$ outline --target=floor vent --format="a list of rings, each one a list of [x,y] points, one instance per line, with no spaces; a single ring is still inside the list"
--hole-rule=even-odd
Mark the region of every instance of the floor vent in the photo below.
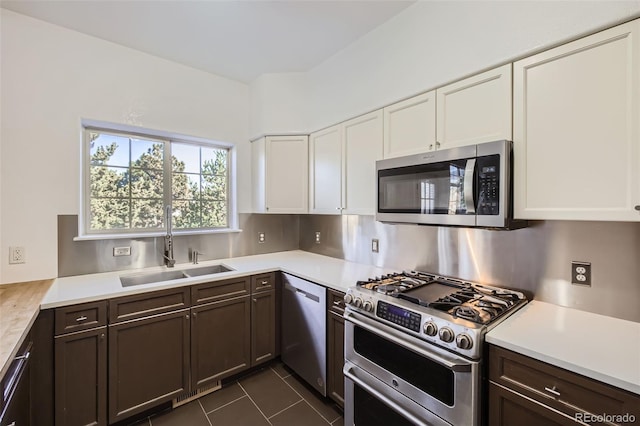
[[[177,398],[173,399],[172,404],[172,408],[176,408],[180,406],[188,403],[205,395],[221,389],[222,387],[221,381],[218,381],[209,385],[201,387],[196,390],[186,394],[184,394]]]

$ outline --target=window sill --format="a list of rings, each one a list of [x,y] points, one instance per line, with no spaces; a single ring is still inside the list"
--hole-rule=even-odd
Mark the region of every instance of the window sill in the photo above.
[[[166,232],[152,232],[148,233],[134,233],[112,234],[89,234],[77,236],[73,238],[73,241],[109,240],[116,239],[128,239],[151,238],[162,237],[166,236]],[[173,237],[178,237],[184,235],[199,235],[216,234],[237,233],[242,232],[242,229],[232,228],[224,228],[226,229],[206,230],[198,230],[176,231],[173,232]]]

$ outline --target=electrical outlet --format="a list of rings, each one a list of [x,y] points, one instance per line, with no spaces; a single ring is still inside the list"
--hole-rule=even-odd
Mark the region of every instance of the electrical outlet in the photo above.
[[[258,243],[265,243],[266,239],[265,234],[264,232],[258,232]]]
[[[572,261],[571,268],[571,283],[574,284],[587,286],[591,286],[591,263],[587,262]]]
[[[371,248],[372,252],[378,253],[379,251],[379,240],[377,239],[372,239],[372,241]]]
[[[9,264],[21,264],[26,263],[26,252],[25,247],[21,247],[15,246],[9,248]]]
[[[130,256],[131,254],[131,249],[130,245],[125,247],[114,247],[113,250],[113,255],[114,257],[125,256]]]
[[[318,231],[316,231],[315,234],[315,243],[320,244],[321,240],[321,233]]]

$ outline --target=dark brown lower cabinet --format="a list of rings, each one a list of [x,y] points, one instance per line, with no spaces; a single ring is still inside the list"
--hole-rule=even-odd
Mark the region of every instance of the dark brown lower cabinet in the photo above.
[[[113,423],[167,401],[189,390],[190,314],[188,308],[178,311],[130,321],[109,325],[109,423]]]
[[[275,290],[268,291],[256,292],[252,295],[251,314],[251,366],[256,365],[272,359],[276,356],[276,321],[275,314],[276,304],[275,302],[276,294]]]
[[[107,388],[107,326],[94,329],[56,336],[54,342],[55,372],[55,424],[59,426],[106,425],[107,421],[106,392]]]
[[[328,305],[327,320],[327,338],[328,342],[327,349],[327,395],[344,408],[344,377],[343,373],[344,361],[344,336],[345,324],[343,316],[344,308],[343,299],[344,293],[338,292],[334,290],[329,290],[327,301]]]
[[[489,397],[489,425],[494,426],[510,426],[514,425],[525,426],[559,426],[564,425],[575,426],[577,423],[572,419],[533,400],[522,396],[503,387],[490,382]]]
[[[251,326],[251,312],[250,297],[249,295],[192,307],[191,338],[191,376],[192,390],[217,381],[246,369],[250,366],[251,358],[250,340]]]

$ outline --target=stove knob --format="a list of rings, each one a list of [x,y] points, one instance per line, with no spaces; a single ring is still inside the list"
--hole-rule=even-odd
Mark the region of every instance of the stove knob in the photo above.
[[[439,336],[441,340],[448,343],[453,341],[454,339],[454,333],[451,329],[447,327],[443,327],[440,331]]]
[[[365,301],[363,304],[363,306],[364,310],[368,312],[372,312],[373,310],[373,303],[370,301]]]
[[[345,304],[350,304],[352,303],[354,298],[353,297],[351,294],[346,294],[343,298]]]
[[[363,301],[360,297],[356,297],[353,304],[358,308],[362,307]]]
[[[456,343],[457,347],[464,350],[471,349],[473,345],[473,342],[471,338],[466,334],[459,334],[456,338]]]
[[[434,322],[430,321],[429,321],[424,324],[423,329],[424,333],[428,335],[429,336],[434,336],[436,335],[438,330],[437,326]]]

